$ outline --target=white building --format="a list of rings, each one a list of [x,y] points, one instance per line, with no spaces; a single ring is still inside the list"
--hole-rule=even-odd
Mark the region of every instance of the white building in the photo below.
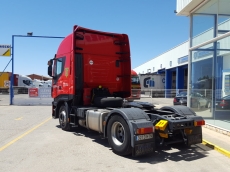
[[[226,121],[230,121],[230,44],[230,0],[177,0],[177,7],[176,11],[178,16],[188,16],[190,20],[190,36],[187,42],[181,44],[143,64],[133,69],[139,74],[154,73],[164,73],[166,78],[165,83],[165,89],[187,89],[189,96],[191,92],[198,91],[209,91],[209,96],[208,98],[211,103],[211,107],[209,109],[205,109],[195,112],[199,115],[205,117],[207,122],[222,128],[230,130],[230,126]],[[209,85],[205,88],[200,85],[195,85],[204,79],[211,81]],[[194,100],[191,97],[187,98],[189,108]]]

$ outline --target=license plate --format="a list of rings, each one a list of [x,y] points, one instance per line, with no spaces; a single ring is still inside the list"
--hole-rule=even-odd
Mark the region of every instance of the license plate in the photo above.
[[[188,138],[188,145],[197,144],[198,143],[202,143],[202,134],[199,134],[195,135],[189,135]]]
[[[142,140],[151,139],[153,138],[153,134],[152,133],[150,134],[140,135],[136,136],[136,140],[138,141]]]
[[[135,151],[134,149],[135,153],[134,151],[135,155],[133,156],[137,156],[153,152],[155,147],[154,144],[155,143],[144,143],[146,144],[135,145]]]

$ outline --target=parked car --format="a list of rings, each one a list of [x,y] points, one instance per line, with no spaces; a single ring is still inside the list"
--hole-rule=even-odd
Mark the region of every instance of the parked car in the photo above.
[[[217,99],[216,102],[216,108],[223,109],[230,109],[230,95],[227,95],[227,96],[220,98],[222,99]]]
[[[210,107],[210,99],[207,98],[198,92],[193,92],[190,94],[191,102],[191,107],[194,108],[200,109],[202,107]],[[187,92],[182,92],[177,95],[176,96],[173,101],[173,104],[176,105],[183,105],[187,106]]]
[[[181,92],[175,96],[173,102],[174,105],[183,105],[187,106],[187,92]]]

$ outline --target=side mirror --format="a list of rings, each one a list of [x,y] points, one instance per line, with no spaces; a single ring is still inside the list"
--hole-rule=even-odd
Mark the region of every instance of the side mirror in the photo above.
[[[54,77],[52,75],[52,70],[53,60],[52,59],[48,61],[48,74],[50,77]]]
[[[51,78],[52,76],[52,66],[48,66],[48,74]]]

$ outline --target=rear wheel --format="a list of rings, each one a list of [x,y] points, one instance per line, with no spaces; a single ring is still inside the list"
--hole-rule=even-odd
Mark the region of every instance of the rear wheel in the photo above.
[[[126,155],[131,154],[132,149],[131,146],[131,136],[129,128],[127,124],[123,118],[119,116],[116,115],[111,118],[108,123],[107,130],[108,141],[112,149],[116,154],[121,155]]]
[[[59,110],[59,121],[60,125],[63,130],[67,131],[71,130],[71,125],[69,123],[69,116],[67,111],[66,110],[65,106],[63,105],[62,105]]]

